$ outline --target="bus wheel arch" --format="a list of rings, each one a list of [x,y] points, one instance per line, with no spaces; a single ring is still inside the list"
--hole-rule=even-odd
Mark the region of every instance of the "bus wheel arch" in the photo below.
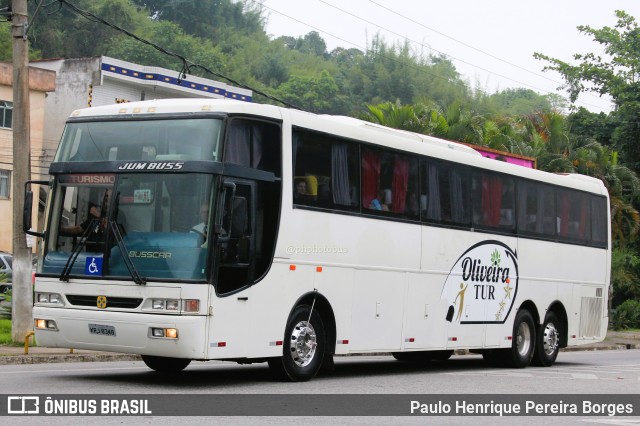
[[[314,307],[313,309],[319,313],[322,319],[324,325],[327,343],[325,354],[332,356],[335,352],[337,335],[335,315],[332,307],[328,300],[322,294],[314,292],[309,292],[301,297],[296,303],[291,311],[290,316],[295,307],[303,304]]]
[[[157,372],[162,373],[177,373],[181,371],[189,365],[191,361],[190,359],[175,358],[167,357],[156,356],[142,355],[142,359],[145,364],[151,369]]]
[[[335,322],[332,309],[325,298],[315,293],[311,293],[299,299],[291,311],[284,330],[283,353],[281,357],[272,358],[268,360],[270,369],[278,379],[288,381],[307,381],[314,377],[332,356],[335,348]]]
[[[554,302],[547,311],[544,320],[538,330],[537,334],[535,351],[532,363],[537,366],[547,367],[554,364],[559,352],[560,347],[566,346],[567,339],[567,329],[566,312],[560,302]]]
[[[548,307],[547,313],[551,312],[555,314],[560,325],[560,335],[559,342],[560,348],[564,348],[568,346],[568,317],[567,312],[563,304],[559,301],[555,301]]]

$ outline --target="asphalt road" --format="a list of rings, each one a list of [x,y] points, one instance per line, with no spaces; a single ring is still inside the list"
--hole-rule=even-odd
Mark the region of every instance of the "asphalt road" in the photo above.
[[[248,398],[258,395],[277,395],[275,402],[288,399],[295,402],[294,411],[308,408],[308,417],[156,417],[152,415],[137,417],[101,417],[95,420],[100,424],[155,424],[159,421],[169,421],[173,424],[306,424],[472,424],[573,424],[640,425],[640,417],[579,416],[565,417],[379,417],[313,417],[316,395],[362,394],[367,395],[408,394],[454,396],[494,394],[509,399],[509,395],[561,394],[560,398],[574,396],[589,398],[594,394],[640,394],[640,350],[609,351],[560,353],[557,364],[549,368],[508,369],[487,367],[479,356],[455,356],[448,362],[423,366],[401,363],[390,357],[357,356],[336,358],[336,369],[305,383],[286,383],[274,382],[265,364],[243,366],[221,362],[192,363],[182,374],[165,376],[152,372],[138,361],[19,365],[0,366],[0,381],[4,394],[13,395],[37,394],[58,397],[62,394],[86,395],[134,395],[143,398],[152,394],[165,395],[179,410],[181,405],[203,398],[211,403],[228,397],[240,414],[249,415],[269,412],[268,407],[256,408]],[[44,424],[51,425],[86,424],[87,417],[27,417],[13,416],[10,424]],[[340,405],[350,406],[349,396],[341,398]],[[191,393],[192,398],[176,396]],[[378,414],[373,406],[370,414]]]

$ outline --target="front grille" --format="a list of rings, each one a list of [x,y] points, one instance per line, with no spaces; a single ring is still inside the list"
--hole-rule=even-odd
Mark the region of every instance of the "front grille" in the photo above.
[[[134,309],[140,306],[143,300],[142,298],[137,298],[109,297],[107,297],[107,301],[106,308]],[[97,307],[97,296],[81,295],[65,295],[70,304],[77,306],[84,306]]]

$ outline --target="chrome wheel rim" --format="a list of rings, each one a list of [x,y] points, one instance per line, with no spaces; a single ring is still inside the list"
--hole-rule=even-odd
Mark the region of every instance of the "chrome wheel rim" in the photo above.
[[[545,327],[544,332],[543,343],[544,351],[547,356],[552,356],[557,349],[559,344],[559,335],[557,329],[553,323],[548,323]]]
[[[300,367],[304,367],[310,364],[314,357],[317,345],[317,338],[315,330],[311,324],[306,321],[300,321],[293,329],[290,338],[290,350],[292,358],[295,364]]]
[[[525,357],[529,354],[532,342],[532,337],[531,330],[529,326],[526,322],[521,322],[518,327],[516,338],[516,348],[518,353],[521,357]]]

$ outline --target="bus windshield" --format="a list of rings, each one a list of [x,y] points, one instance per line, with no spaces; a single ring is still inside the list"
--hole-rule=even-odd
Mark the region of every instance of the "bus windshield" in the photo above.
[[[210,207],[213,197],[213,176],[208,174],[142,173],[126,174],[87,173],[59,175],[55,190],[49,233],[43,265],[43,272],[62,276],[75,275],[135,278],[131,265],[144,279],[204,280],[210,216]]]
[[[178,119],[119,121],[68,122],[54,161],[59,162],[113,161],[122,160],[158,161],[169,160],[188,160],[219,161],[222,120],[209,118],[189,119]]]

